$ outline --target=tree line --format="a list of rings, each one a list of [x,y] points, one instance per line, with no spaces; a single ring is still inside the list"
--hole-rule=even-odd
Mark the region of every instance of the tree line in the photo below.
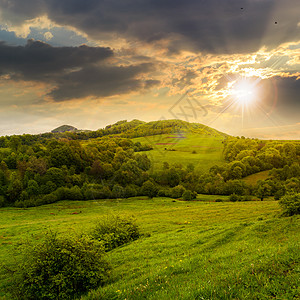
[[[224,135],[224,149],[223,153],[226,163],[222,165],[215,165],[206,173],[195,172],[193,165],[169,164],[163,161],[160,169],[154,169],[150,160],[144,152],[152,149],[151,145],[135,143],[127,137],[122,136],[122,132],[131,136],[135,134],[142,135],[148,135],[150,131],[155,133],[178,130],[183,121],[173,120],[147,123],[147,127],[140,121],[135,120],[131,122],[121,121],[103,130],[113,133],[85,141],[53,135],[43,138],[32,135],[0,137],[0,206],[9,206],[26,207],[51,203],[61,200],[87,200],[111,198],[126,198],[140,195],[179,198],[190,200],[194,199],[197,194],[234,195],[233,201],[247,199],[247,195],[255,195],[262,200],[269,195],[278,199],[287,194],[300,192],[300,143],[295,141],[262,141],[257,139],[235,138]],[[253,186],[245,183],[243,177],[265,170],[269,170],[269,175],[267,179],[259,182]],[[198,127],[191,124],[189,129],[201,131],[204,127]]]

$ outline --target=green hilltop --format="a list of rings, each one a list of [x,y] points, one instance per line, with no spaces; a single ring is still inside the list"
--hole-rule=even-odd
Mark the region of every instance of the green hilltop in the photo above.
[[[199,123],[190,123],[186,121],[175,119],[170,120],[162,120],[149,122],[145,122],[138,120],[133,120],[129,122],[127,120],[123,120],[111,125],[106,126],[104,130],[108,133],[115,134],[120,134],[125,137],[132,138],[146,136],[150,136],[163,134],[178,133],[192,133],[210,136],[223,137],[230,136],[210,127]]]

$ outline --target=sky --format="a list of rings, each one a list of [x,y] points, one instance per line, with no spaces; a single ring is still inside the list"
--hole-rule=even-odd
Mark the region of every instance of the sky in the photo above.
[[[147,121],[170,119],[180,119],[204,124],[232,135],[270,139],[300,139],[300,0],[117,0],[0,0],[0,135],[48,132],[61,125],[68,124],[80,129],[96,130],[118,121],[136,119]]]

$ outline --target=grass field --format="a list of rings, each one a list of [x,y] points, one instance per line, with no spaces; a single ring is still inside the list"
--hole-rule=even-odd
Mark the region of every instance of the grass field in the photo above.
[[[190,163],[194,164],[196,170],[201,171],[206,171],[214,165],[219,164],[219,165],[224,163],[224,159],[222,157],[223,146],[222,142],[224,138],[223,137],[205,136],[197,134],[166,134],[162,135],[157,135],[132,139],[135,142],[140,142],[143,144],[150,144],[153,146],[153,150],[145,152],[153,163],[154,170],[162,167],[162,162],[168,162],[169,164],[180,163],[184,166],[186,166]]]
[[[264,171],[253,174],[243,178],[243,179],[248,185],[252,185],[253,186],[260,180],[266,180],[269,176],[269,170],[265,171]]]
[[[65,201],[54,204],[25,209],[9,208],[0,208],[0,261],[7,264],[21,258],[13,251],[26,240],[37,241],[47,229],[53,230],[62,235],[73,233],[87,232],[93,225],[97,219],[113,214],[129,216],[134,215],[141,230],[145,235],[138,240],[108,253],[108,258],[114,269],[112,280],[104,287],[89,293],[82,299],[299,299],[300,221],[300,216],[281,218],[278,202],[274,201],[222,202],[212,202],[217,196],[207,196],[196,201],[187,202],[163,198],[148,199],[144,197],[118,200],[80,201]],[[5,299],[4,287],[8,284],[9,278],[1,267],[0,288],[0,298]]]

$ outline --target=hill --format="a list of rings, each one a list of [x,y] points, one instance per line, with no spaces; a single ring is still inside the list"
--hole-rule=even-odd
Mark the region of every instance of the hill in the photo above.
[[[208,136],[221,137],[225,137],[230,136],[224,133],[205,125],[198,123],[190,123],[186,121],[175,119],[171,120],[162,120],[149,122],[145,122],[138,120],[133,120],[129,122],[125,120],[120,121],[114,124],[106,126],[105,129],[101,129],[98,131],[102,131],[106,134],[119,134],[124,137],[131,138],[150,136],[157,135],[165,134],[178,133],[179,135],[189,133],[198,134]]]
[[[223,142],[229,135],[208,126],[198,123],[191,123],[180,120],[162,120],[149,122],[145,122],[138,120],[127,121],[123,120],[92,133],[90,135],[97,135],[100,139],[106,136],[124,138],[130,138],[135,144],[148,145],[148,150],[143,152],[147,155],[153,164],[153,170],[162,168],[164,162],[171,164],[180,164],[185,167],[191,164],[199,171],[208,171],[213,166],[223,164],[224,160],[222,156],[222,152],[224,147]],[[93,143],[93,138],[89,141]]]
[[[53,133],[57,133],[72,132],[77,131],[78,129],[72,126],[68,125],[63,125],[61,126],[60,126],[56,128],[51,131]]]

